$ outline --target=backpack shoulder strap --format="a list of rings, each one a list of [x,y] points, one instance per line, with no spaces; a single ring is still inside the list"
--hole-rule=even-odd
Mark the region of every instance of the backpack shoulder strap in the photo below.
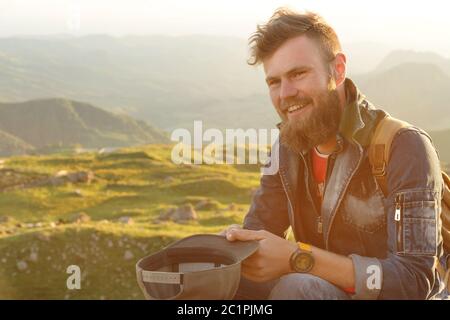
[[[399,120],[388,115],[386,115],[378,124],[372,137],[368,152],[369,160],[371,166],[372,174],[376,179],[384,195],[387,196],[387,189],[386,170],[390,154],[390,150],[392,142],[396,134],[400,129],[411,126],[409,123]]]

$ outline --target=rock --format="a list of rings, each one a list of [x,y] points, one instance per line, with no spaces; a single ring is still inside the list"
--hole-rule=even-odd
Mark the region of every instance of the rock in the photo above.
[[[27,263],[24,261],[18,261],[17,263],[17,267],[19,271],[23,271],[27,269],[28,267]]]
[[[171,218],[176,222],[183,221],[193,220],[197,220],[197,214],[192,205],[191,204],[187,204],[187,205],[180,206],[179,208],[174,211]]]
[[[58,171],[55,175],[55,177],[61,177],[66,176],[68,175],[68,171],[66,170],[62,170]]]
[[[50,177],[47,182],[44,183],[44,185],[58,186],[62,186],[65,182],[63,178],[61,177]]]
[[[109,240],[108,240],[107,245],[110,249],[111,248],[114,246],[113,241]]]
[[[172,216],[176,210],[176,208],[171,208],[166,211],[161,212],[161,213],[158,219],[161,220],[170,220]]]
[[[75,223],[85,223],[91,221],[91,219],[89,215],[84,212],[80,212],[75,214],[69,219],[70,222]]]
[[[171,183],[175,181],[175,180],[172,176],[168,176],[164,178],[164,182],[167,183]]]
[[[54,186],[59,186],[63,185],[68,182],[75,183],[85,183],[89,184],[94,178],[94,173],[91,171],[82,171],[69,173],[67,170],[62,170],[57,172],[53,177],[47,178],[43,180],[37,181],[27,187],[32,187],[49,185]]]
[[[126,250],[124,256],[124,260],[130,260],[134,258],[134,254],[129,250]]]
[[[69,192],[68,194],[69,196],[78,197],[84,197],[84,196],[81,190],[80,189],[76,189],[72,192]]]
[[[119,223],[130,225],[134,223],[133,219],[132,218],[128,216],[123,216],[125,217],[120,217],[118,220]]]
[[[81,172],[77,172],[66,175],[70,182],[74,183],[78,183],[78,182],[90,184],[94,177],[94,175],[92,171],[79,171]]]
[[[219,204],[217,201],[213,201],[209,199],[205,200],[203,200],[198,203],[197,204],[195,207],[196,210],[215,210],[219,208]]]
[[[30,257],[29,255],[29,260],[33,262],[37,262],[38,258],[38,256],[37,252],[31,252]]]
[[[1,223],[5,223],[5,224],[10,222],[13,221],[13,220],[14,219],[9,216],[0,216],[0,225]]]

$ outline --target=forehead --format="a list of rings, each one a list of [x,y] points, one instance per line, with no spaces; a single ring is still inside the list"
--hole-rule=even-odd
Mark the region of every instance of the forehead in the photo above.
[[[305,36],[300,36],[293,38],[286,41],[270,56],[264,59],[263,62],[264,70],[267,76],[280,76],[285,73],[294,68],[302,67],[319,68],[323,66],[323,61],[319,47],[316,41]]]

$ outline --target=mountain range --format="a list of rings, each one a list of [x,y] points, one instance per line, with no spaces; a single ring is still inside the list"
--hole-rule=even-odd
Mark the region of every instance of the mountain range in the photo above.
[[[104,35],[92,35],[80,37],[63,36],[34,38],[30,37],[0,39],[0,101],[18,102],[53,97],[61,97],[63,101],[85,101],[111,112],[123,114],[145,121],[159,129],[170,131],[176,128],[192,128],[193,120],[202,120],[204,127],[223,128],[273,128],[278,121],[278,116],[271,105],[264,79],[263,69],[247,66],[248,48],[246,39],[230,37],[197,35],[189,36],[131,36],[115,37]],[[404,50],[388,52],[386,48],[374,44],[357,45],[353,44],[346,47],[349,54],[349,75],[372,103],[394,115],[427,130],[443,132],[450,128],[450,113],[447,105],[450,100],[450,60],[431,52],[419,52]],[[36,144],[1,128],[2,136],[9,146],[19,145],[25,149]]]
[[[136,120],[126,115],[115,114],[101,109],[90,104],[64,99],[40,99],[17,103],[0,103],[0,155],[6,155],[25,154],[35,152],[53,147],[67,147],[79,145],[85,148],[117,147],[155,143],[167,143],[169,140],[165,133],[148,125],[142,121]]]

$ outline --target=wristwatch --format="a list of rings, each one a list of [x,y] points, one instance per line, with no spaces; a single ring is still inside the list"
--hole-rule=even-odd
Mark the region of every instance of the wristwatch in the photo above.
[[[314,258],[312,254],[312,249],[311,245],[299,242],[298,243],[298,248],[292,254],[290,258],[290,264],[291,268],[294,272],[301,273],[307,273],[311,271],[314,265]]]

